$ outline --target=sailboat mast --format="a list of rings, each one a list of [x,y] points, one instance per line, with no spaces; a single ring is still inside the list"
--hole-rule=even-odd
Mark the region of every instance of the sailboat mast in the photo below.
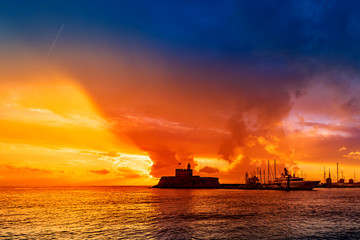
[[[270,182],[269,179],[270,170],[269,159],[268,161],[268,184]]]
[[[261,172],[261,168],[259,168],[259,178],[261,184],[262,182],[262,177]]]
[[[276,180],[276,159],[274,159],[274,177]]]
[[[265,185],[266,181],[265,169],[263,169],[263,178],[264,183]]]

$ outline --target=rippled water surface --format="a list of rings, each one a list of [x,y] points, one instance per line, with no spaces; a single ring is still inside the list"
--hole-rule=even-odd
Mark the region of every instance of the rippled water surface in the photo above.
[[[244,239],[278,239],[337,238],[360,239],[360,189],[320,189],[312,191],[295,191],[291,192],[258,190],[233,190],[219,189],[213,190],[191,189],[155,189],[144,187],[67,187],[63,188],[0,188],[0,239],[83,239],[87,238],[102,239]]]

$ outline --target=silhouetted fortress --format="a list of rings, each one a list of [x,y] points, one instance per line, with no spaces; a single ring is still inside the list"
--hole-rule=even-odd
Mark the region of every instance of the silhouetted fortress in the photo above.
[[[193,176],[193,170],[191,169],[190,162],[187,167],[187,169],[176,169],[175,174],[175,176],[164,176],[160,179],[158,184],[153,187],[157,188],[220,188],[220,184],[219,183],[218,178],[211,177],[207,177]]]

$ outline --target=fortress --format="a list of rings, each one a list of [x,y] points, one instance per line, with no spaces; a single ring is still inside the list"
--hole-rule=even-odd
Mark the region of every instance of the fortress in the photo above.
[[[193,170],[191,169],[190,162],[187,167],[187,169],[176,169],[175,172],[175,176],[164,176],[160,179],[158,184],[153,187],[157,188],[220,188],[220,184],[219,183],[218,178],[211,177],[207,177],[193,176]]]

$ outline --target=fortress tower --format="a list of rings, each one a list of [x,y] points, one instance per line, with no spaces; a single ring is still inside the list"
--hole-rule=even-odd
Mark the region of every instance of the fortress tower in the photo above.
[[[178,177],[189,177],[193,176],[193,170],[191,168],[190,162],[189,164],[188,162],[187,169],[176,169],[175,172],[175,176]]]

